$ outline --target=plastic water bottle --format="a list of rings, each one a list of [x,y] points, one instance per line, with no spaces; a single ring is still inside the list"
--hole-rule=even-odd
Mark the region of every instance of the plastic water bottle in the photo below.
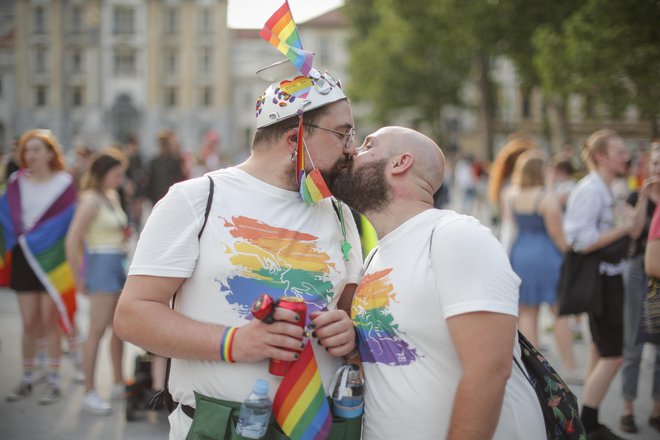
[[[335,416],[347,419],[359,417],[363,413],[364,407],[363,395],[364,393],[364,381],[362,377],[360,367],[353,364],[347,364],[340,367],[337,371],[330,387],[332,389],[333,413]]]
[[[236,431],[241,436],[252,439],[259,439],[265,436],[270,420],[272,403],[268,395],[268,390],[269,386],[267,381],[260,379],[254,384],[253,391],[241,405]]]

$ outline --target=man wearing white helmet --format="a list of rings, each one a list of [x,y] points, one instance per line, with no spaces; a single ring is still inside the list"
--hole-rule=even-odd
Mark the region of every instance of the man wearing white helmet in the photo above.
[[[174,185],[155,207],[143,230],[114,319],[115,330],[122,338],[158,354],[172,358],[169,388],[178,406],[170,417],[170,438],[185,438],[200,407],[195,393],[222,400],[234,408],[249,395],[256,380],[263,377],[270,382],[269,392],[272,400],[281,380],[268,374],[268,358],[292,361],[298,358],[304,331],[296,323],[301,318],[290,310],[276,308],[272,325],[252,318],[249,307],[259,295],[266,293],[275,299],[285,296],[301,297],[307,305],[307,325],[313,332],[315,357],[326,389],[343,356],[355,349],[355,335],[348,311],[360,273],[362,259],[357,230],[349,210],[327,198],[312,204],[301,199],[297,169],[299,151],[303,151],[306,176],[316,168],[329,187],[338,173],[355,154],[353,117],[346,97],[334,79],[313,69],[308,77],[286,71],[288,63],[279,63],[261,73],[273,82],[256,103],[257,128],[250,157],[242,164]],[[303,142],[298,150],[299,114],[302,110]],[[211,204],[204,228],[206,202]],[[169,306],[176,292],[174,310]],[[210,199],[210,176],[214,191]]]

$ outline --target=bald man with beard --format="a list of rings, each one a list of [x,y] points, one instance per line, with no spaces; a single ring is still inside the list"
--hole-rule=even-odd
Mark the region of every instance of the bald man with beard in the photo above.
[[[358,337],[358,348],[366,378],[365,413],[363,439],[469,439],[529,440],[546,438],[543,417],[537,398],[530,384],[513,362],[514,355],[520,361],[520,350],[517,342],[518,278],[512,270],[504,250],[488,229],[473,218],[452,211],[433,209],[433,195],[442,184],[445,162],[441,149],[430,139],[417,131],[399,127],[385,127],[366,137],[353,161],[335,179],[332,189],[334,195],[367,216],[380,237],[379,246],[366,258],[364,275],[354,295],[351,313]]]

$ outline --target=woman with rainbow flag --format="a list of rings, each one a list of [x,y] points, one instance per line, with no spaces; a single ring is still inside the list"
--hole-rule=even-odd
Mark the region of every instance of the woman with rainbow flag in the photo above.
[[[24,133],[19,142],[18,153],[20,169],[10,177],[6,192],[0,199],[0,282],[16,291],[23,324],[22,350],[23,354],[23,373],[21,381],[6,397],[11,402],[20,400],[31,394],[34,382],[36,339],[45,333],[48,346],[48,379],[47,388],[39,400],[39,404],[51,404],[60,399],[59,376],[61,352],[61,338],[58,321],[65,333],[73,334],[73,316],[76,306],[73,276],[64,252],[64,240],[75,209],[76,192],[73,177],[65,171],[64,159],[60,145],[50,130],[36,129]]]

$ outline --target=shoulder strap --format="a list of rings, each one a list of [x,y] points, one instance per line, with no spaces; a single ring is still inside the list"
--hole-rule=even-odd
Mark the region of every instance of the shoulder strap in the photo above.
[[[209,192],[205,209],[204,220],[201,228],[198,234],[198,240],[200,239],[203,232],[207,223],[212,203],[214,192],[214,183],[212,177],[207,175],[207,177],[209,180]]]
[[[214,193],[214,183],[212,178],[207,175],[207,177],[209,180],[209,192],[205,209],[204,220],[201,228],[198,234],[198,240],[200,239],[207,223],[210,212],[211,207]],[[159,399],[171,399],[171,395],[169,392],[169,380],[171,365],[171,357],[167,357],[166,370],[164,390],[158,395],[162,395]],[[173,296],[171,305],[172,309],[174,309],[177,292]],[[156,401],[155,402],[156,397],[153,398],[151,403],[155,405]]]

